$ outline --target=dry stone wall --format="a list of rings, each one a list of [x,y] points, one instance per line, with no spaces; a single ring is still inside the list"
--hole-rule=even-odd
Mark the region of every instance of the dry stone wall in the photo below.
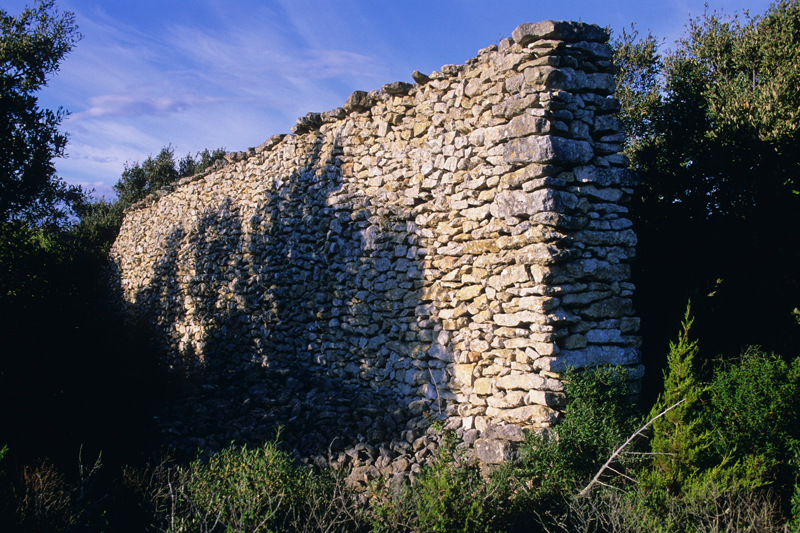
[[[291,135],[275,135],[256,149],[229,155],[208,173],[181,180],[130,209],[111,254],[113,287],[128,319],[147,327],[173,367],[218,369],[279,368],[327,380],[391,400],[407,414],[395,419],[397,430],[424,428],[423,415],[436,418],[468,440],[488,463],[508,455],[504,435],[518,436],[517,428],[546,428],[558,422],[565,400],[560,374],[569,366],[626,365],[636,387],[642,372],[629,266],[636,240],[625,206],[636,183],[621,152],[622,142],[608,34],[595,25],[548,21],[520,26],[498,46],[490,46],[463,65],[447,65],[427,76],[415,71],[415,84],[396,82],[372,92],[355,92],[341,108],[300,118]],[[368,437],[391,442],[380,411],[369,415],[382,430]]]

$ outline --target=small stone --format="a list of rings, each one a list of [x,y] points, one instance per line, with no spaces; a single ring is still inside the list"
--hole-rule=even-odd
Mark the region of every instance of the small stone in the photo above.
[[[421,85],[423,85],[430,81],[430,77],[420,72],[415,70],[411,75],[415,82]]]
[[[413,85],[405,82],[394,82],[389,84],[383,85],[381,89],[384,93],[394,95],[403,95],[408,93],[413,87]]]
[[[362,91],[354,91],[348,98],[343,107],[347,112],[358,111],[363,111],[370,108],[373,104],[373,100],[369,93]]]
[[[476,454],[480,461],[487,464],[501,464],[509,461],[513,459],[513,447],[508,441],[498,440],[477,439],[474,444]]]

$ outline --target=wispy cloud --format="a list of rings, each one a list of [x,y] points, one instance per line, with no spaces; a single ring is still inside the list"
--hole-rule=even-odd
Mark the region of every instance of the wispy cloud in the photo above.
[[[85,111],[73,114],[68,117],[67,122],[79,121],[86,117],[125,116],[165,115],[183,111],[190,107],[198,105],[205,105],[220,102],[221,98],[203,97],[190,94],[178,99],[165,95],[158,96],[125,94],[117,94],[115,95],[103,95],[90,97],[88,100],[91,107]]]
[[[64,61],[60,72],[42,95],[43,106],[54,108],[62,105],[73,112],[62,125],[70,135],[69,157],[55,162],[60,174],[72,183],[92,184],[100,191],[110,191],[128,161],[140,161],[171,144],[179,155],[222,146],[234,151],[257,145],[270,135],[288,131],[297,117],[311,111],[323,111],[342,105],[351,91],[376,89],[385,83],[410,79],[411,70],[435,70],[444,64],[464,61],[521,23],[548,19],[580,19],[620,29],[637,20],[641,31],[651,27],[660,37],[680,34],[690,12],[700,15],[704,0],[667,0],[656,5],[638,0],[623,0],[532,3],[528,0],[505,0],[501,9],[493,9],[483,0],[407,0],[401,3],[364,0],[213,0],[103,3],[98,0],[57,0],[61,9],[74,11],[84,38]],[[755,12],[762,12],[770,0],[715,0],[710,7],[734,10],[738,3],[748,3]],[[6,9],[16,14],[28,0],[5,0]]]
[[[188,17],[179,22],[159,20],[144,25],[114,17],[110,11],[94,6],[76,10],[81,30],[86,36],[67,59],[55,84],[71,113],[62,125],[70,133],[69,158],[56,162],[59,172],[73,182],[93,183],[104,179],[109,186],[119,178],[126,161],[140,161],[167,145],[177,146],[181,154],[222,146],[234,150],[256,145],[272,134],[288,131],[296,117],[313,110],[322,111],[341,105],[351,90],[377,88],[388,79],[385,60],[373,51],[328,46],[333,40],[310,39],[304,21],[288,18],[282,7],[253,6],[248,17],[232,16],[229,7],[220,4],[213,24]]]

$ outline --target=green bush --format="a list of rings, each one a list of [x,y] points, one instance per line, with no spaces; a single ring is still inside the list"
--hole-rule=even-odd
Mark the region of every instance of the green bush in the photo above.
[[[702,469],[701,465],[709,441],[701,426],[702,395],[705,388],[697,378],[694,362],[699,350],[697,340],[691,338],[694,320],[691,316],[691,304],[686,310],[677,342],[670,342],[667,363],[668,367],[664,373],[664,390],[650,412],[649,419],[656,419],[652,426],[651,450],[654,454],[650,470],[643,475],[646,486],[675,493],[680,491],[684,483]]]
[[[508,484],[504,469],[489,478],[484,479],[478,469],[461,466],[454,460],[459,453],[450,440],[447,445],[440,448],[434,456],[432,463],[424,468],[416,475],[412,484],[394,485],[384,478],[371,486],[369,511],[373,533],[406,531],[447,532],[470,532],[499,531],[508,519]]]
[[[720,463],[726,460],[736,465],[737,477],[751,479],[754,484],[772,484],[776,490],[791,492],[797,470],[797,455],[800,450],[800,415],[796,403],[800,396],[800,357],[788,362],[774,354],[767,354],[752,346],[744,352],[738,362],[725,364],[717,370],[708,388],[708,400],[703,411],[703,421],[709,429],[710,449],[716,462]]]
[[[572,491],[576,485],[586,482],[595,475],[610,456],[616,446],[620,445],[636,428],[639,417],[629,398],[627,386],[628,380],[627,370],[620,367],[605,367],[579,372],[572,369],[565,374],[565,391],[569,399],[564,414],[564,421],[553,430],[554,436],[548,438],[529,432],[521,449],[519,474],[534,496],[546,497]]]
[[[791,502],[791,513],[792,515],[789,526],[789,530],[793,533],[800,533],[800,483],[795,485],[794,491]]]
[[[176,484],[170,497],[177,496],[177,508],[169,511],[180,518],[181,530],[192,531],[211,531],[220,526],[232,531],[263,531],[284,530],[292,515],[308,498],[312,489],[312,480],[310,472],[294,465],[287,454],[278,449],[276,442],[270,442],[258,449],[232,446],[211,457],[206,465],[198,459],[185,468],[178,468],[175,473]]]

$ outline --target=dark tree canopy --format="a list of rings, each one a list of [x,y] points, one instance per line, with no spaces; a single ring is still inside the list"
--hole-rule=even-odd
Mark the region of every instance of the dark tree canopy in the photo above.
[[[46,85],[47,77],[57,71],[62,60],[80,38],[72,12],[59,13],[51,0],[39,0],[16,18],[0,8],[0,133],[0,223],[12,220],[24,220],[35,224],[63,218],[67,206],[84,195],[79,187],[69,186],[56,176],[53,159],[64,155],[67,136],[56,129],[67,112],[60,108],[55,111],[40,108],[35,93]]]
[[[697,218],[722,217],[746,217],[752,213],[775,208],[775,200],[791,200],[800,189],[800,158],[798,140],[800,129],[800,2],[793,0],[775,4],[762,16],[729,17],[709,12],[689,22],[686,35],[672,52],[659,57],[657,41],[651,36],[636,41],[636,33],[622,35],[617,41],[617,61],[620,69],[619,92],[624,108],[622,117],[631,138],[628,154],[643,180],[645,201],[649,209],[667,208],[671,213],[677,208]]]
[[[800,327],[793,311],[800,306],[800,158],[800,0],[774,3],[762,16],[729,16],[709,11],[689,22],[684,38],[662,55],[652,34],[640,39],[636,32],[624,33],[615,41],[619,96],[623,105],[621,116],[629,137],[626,152],[640,178],[639,197],[631,208],[639,237],[634,277],[639,292],[637,307],[643,317],[644,353],[662,353],[675,318],[691,297],[697,312],[697,326],[706,357],[731,356],[750,343],[788,354],[800,350]]]

